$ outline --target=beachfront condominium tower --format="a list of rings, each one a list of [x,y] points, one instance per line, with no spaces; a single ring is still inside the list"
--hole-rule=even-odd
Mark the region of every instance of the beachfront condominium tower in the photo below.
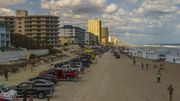
[[[109,34],[108,27],[102,27],[102,29],[101,42],[102,44],[107,45],[108,44],[108,40]]]
[[[2,49],[10,46],[10,26],[4,22],[0,22],[0,49]]]
[[[10,33],[13,34],[20,34],[25,36],[30,37],[35,40],[40,47],[53,47],[57,45],[58,43],[58,37],[59,21],[59,17],[50,15],[28,15],[28,11],[24,10],[17,10],[16,12],[16,16],[0,16],[0,21],[3,21],[7,22],[10,26]]]
[[[99,43],[101,43],[101,21],[99,20],[88,20],[88,32],[90,32],[97,36],[98,36]]]

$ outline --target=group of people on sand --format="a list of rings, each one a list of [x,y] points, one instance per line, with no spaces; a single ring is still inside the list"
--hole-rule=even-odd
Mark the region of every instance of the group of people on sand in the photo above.
[[[161,76],[162,74],[161,75],[161,70],[164,69],[164,65],[161,63],[160,65],[156,63],[154,63],[153,60],[151,65],[152,65],[151,67],[150,64],[146,63],[146,64],[143,62],[141,62],[140,66],[142,71],[143,70],[146,68],[146,70],[150,68],[148,67],[157,68],[156,79],[157,77],[157,82],[160,83]],[[172,85],[171,83],[167,89],[169,93],[169,100],[172,101],[173,97],[174,87],[173,89]],[[137,58],[133,57],[133,64],[135,67],[136,63],[136,59]]]

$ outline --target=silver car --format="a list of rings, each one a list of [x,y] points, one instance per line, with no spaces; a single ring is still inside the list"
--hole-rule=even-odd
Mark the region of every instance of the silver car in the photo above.
[[[13,99],[17,97],[17,91],[9,89],[5,84],[1,83],[0,84],[0,96],[3,96],[4,98]]]

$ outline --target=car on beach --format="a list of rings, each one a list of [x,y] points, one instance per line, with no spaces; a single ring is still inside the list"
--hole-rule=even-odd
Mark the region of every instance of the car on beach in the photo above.
[[[78,76],[78,73],[74,71],[65,71],[60,68],[53,68],[55,69],[50,69],[46,71],[40,72],[40,74],[51,74],[55,75],[58,79],[59,80],[73,80],[73,81],[77,80]]]
[[[22,97],[26,95],[29,96],[36,96],[41,99],[45,98],[47,95],[52,95],[53,93],[53,88],[52,86],[42,85],[42,83],[40,84],[35,82],[27,81],[28,82],[23,82],[16,86],[12,86],[12,89],[16,90],[19,97]]]
[[[4,97],[5,98],[13,99],[17,97],[17,91],[15,90],[9,89],[5,84],[1,83],[0,84],[0,96]]]
[[[80,72],[81,70],[81,68],[80,67],[69,64],[65,65],[64,65],[60,67],[58,67],[64,71],[73,71]]]
[[[38,86],[41,87],[51,87],[53,90],[54,93],[55,85],[53,82],[47,80],[41,79],[36,79],[32,81],[37,88]]]
[[[0,101],[18,101],[20,100],[9,99],[11,98],[0,97]]]
[[[39,76],[48,77],[52,78],[54,81],[54,82],[58,81],[57,77],[55,75],[51,74],[39,74]]]
[[[43,76],[40,75],[29,79],[29,81],[32,81],[38,79],[42,79],[50,81],[56,84],[57,82],[58,84],[58,80],[51,78],[53,77]]]
[[[164,54],[159,54],[157,58],[157,60],[164,61],[166,60],[166,55]]]
[[[116,59],[120,59],[120,55],[118,54],[114,57],[116,57]]]

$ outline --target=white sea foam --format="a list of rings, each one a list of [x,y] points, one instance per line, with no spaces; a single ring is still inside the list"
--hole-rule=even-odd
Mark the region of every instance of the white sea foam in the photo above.
[[[131,48],[130,49],[129,51],[133,53],[133,55],[140,57],[152,59],[157,59],[159,54],[162,54],[166,55],[166,61],[171,62],[173,62],[173,59],[177,60],[176,61],[176,63],[180,63],[180,46],[178,45],[142,45],[140,46],[139,46]]]

